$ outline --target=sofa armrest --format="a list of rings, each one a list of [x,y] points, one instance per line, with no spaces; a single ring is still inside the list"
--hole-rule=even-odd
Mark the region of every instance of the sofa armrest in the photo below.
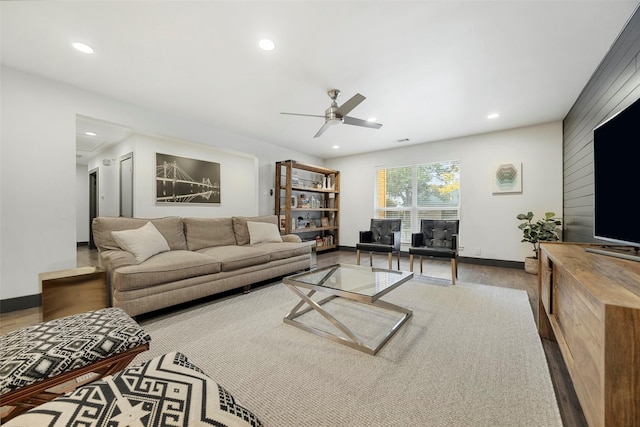
[[[294,234],[289,234],[281,236],[283,241],[283,242],[300,243],[302,242],[302,240],[298,235]]]
[[[108,272],[120,267],[132,265],[138,265],[133,254],[127,251],[119,250],[107,250],[100,252],[100,263],[101,267],[108,271]]]
[[[417,247],[424,246],[424,235],[421,231],[421,233],[412,233],[411,238],[411,246],[413,247]]]

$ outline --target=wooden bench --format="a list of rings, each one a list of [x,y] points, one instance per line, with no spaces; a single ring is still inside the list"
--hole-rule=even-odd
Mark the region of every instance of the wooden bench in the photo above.
[[[150,336],[140,327],[136,321],[119,308],[106,308],[43,322],[30,327],[14,331],[0,337],[0,406],[4,410],[1,417],[2,423],[32,408],[49,401],[82,385],[124,369],[140,353],[149,349]]]

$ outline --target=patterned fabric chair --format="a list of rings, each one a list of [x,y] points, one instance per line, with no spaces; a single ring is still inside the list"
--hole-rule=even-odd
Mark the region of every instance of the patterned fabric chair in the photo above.
[[[410,259],[410,271],[413,272],[413,265],[414,255],[420,256],[420,272],[422,275],[423,269],[422,257],[437,258],[451,259],[452,275],[452,284],[455,285],[455,281],[458,275],[457,261],[458,257],[458,244],[459,220],[433,220],[423,219],[421,222],[421,229],[420,233],[412,233],[412,243],[409,249]]]
[[[359,236],[359,243],[356,244],[356,262],[360,266],[360,252],[363,251],[369,252],[370,266],[372,266],[372,253],[387,253],[388,257],[389,269],[392,269],[392,258],[393,254],[397,254],[397,261],[398,271],[400,268],[400,255],[401,233],[401,219],[371,219],[370,229],[366,231],[360,231]]]
[[[117,427],[131,426],[148,427],[167,426],[196,427],[201,426],[248,427],[261,427],[262,423],[254,413],[241,404],[224,388],[210,378],[184,355],[178,352],[172,352],[152,359],[141,365],[129,367],[119,372],[78,388],[73,393],[60,397],[28,411],[2,425],[8,427],[65,427],[72,426]]]
[[[2,423],[29,409],[51,400],[89,381],[122,370],[139,354],[149,348],[150,336],[140,327],[136,321],[119,308],[107,308],[52,320],[14,331],[0,337],[0,406],[9,408],[2,415]]]

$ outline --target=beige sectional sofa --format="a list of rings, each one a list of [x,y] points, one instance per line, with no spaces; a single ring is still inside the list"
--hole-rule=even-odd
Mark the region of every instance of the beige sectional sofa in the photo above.
[[[112,306],[122,308],[128,315],[133,316],[237,288],[311,268],[311,245],[301,241],[297,235],[279,236],[277,215],[255,217],[193,218],[169,217],[150,219],[111,217],[97,217],[92,222],[94,240],[99,252],[100,264],[106,271]]]

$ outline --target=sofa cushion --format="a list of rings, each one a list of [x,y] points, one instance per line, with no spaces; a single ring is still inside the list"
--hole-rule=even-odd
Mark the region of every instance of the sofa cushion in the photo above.
[[[186,241],[184,234],[182,218],[175,216],[161,218],[147,219],[116,217],[98,217],[93,220],[92,225],[94,240],[96,245],[100,251],[109,250],[122,250],[113,237],[112,231],[116,231],[134,229],[144,226],[147,222],[151,222],[164,237],[171,250],[183,250],[187,249]]]
[[[236,241],[231,218],[184,218],[185,233],[188,250],[195,251],[204,248],[219,246],[235,245]]]
[[[181,250],[183,251],[171,251],[160,253],[137,265],[124,266],[115,270],[111,277],[112,287],[120,291],[137,289],[185,279],[202,275],[217,273],[221,271],[221,262],[199,253]]]
[[[263,425],[254,413],[245,407],[224,388],[208,376],[182,353],[172,352],[155,358],[141,365],[128,367],[119,372],[81,387],[71,393],[39,406],[9,421],[6,426],[54,427],[83,426],[107,427],[112,426],[131,426],[150,427],[170,425],[195,427],[200,426],[259,427]]]
[[[248,221],[247,224],[249,232],[250,238],[250,244],[254,245],[253,244],[265,242],[283,242],[278,227],[274,224],[262,222],[258,222]]]
[[[250,246],[269,253],[271,261],[289,258],[301,255],[310,255],[311,251],[311,244],[303,243],[299,243],[283,242],[279,243],[270,242],[266,242]]]
[[[136,262],[138,264],[156,254],[170,250],[166,240],[151,222],[147,222],[144,226],[136,229],[116,231],[112,232],[113,237],[122,249],[133,254]]]
[[[242,217],[238,216],[232,217],[233,224],[233,228],[235,235],[236,241],[238,245],[246,245],[250,244],[250,237],[248,228],[247,223],[248,221],[257,222],[263,222],[272,223],[278,226],[278,217],[275,215],[264,215],[266,216],[246,217]]]
[[[221,267],[224,272],[232,271],[246,267],[267,263],[271,260],[269,253],[256,247],[232,245],[234,246],[223,246],[201,249],[197,253],[206,255],[221,263]]]

